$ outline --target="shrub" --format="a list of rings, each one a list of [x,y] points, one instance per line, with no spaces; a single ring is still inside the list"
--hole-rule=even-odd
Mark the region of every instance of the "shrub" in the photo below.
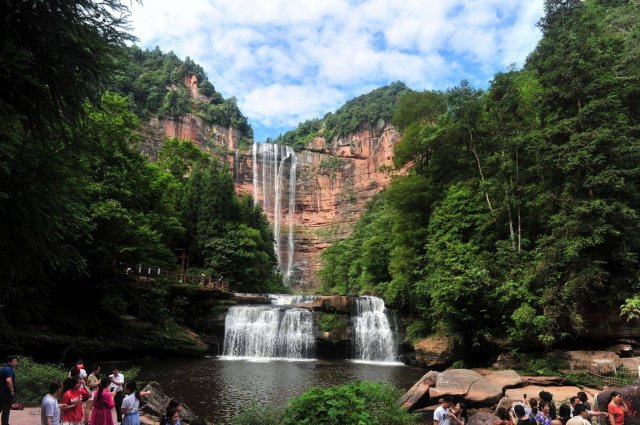
[[[37,363],[28,357],[23,357],[19,359],[18,370],[16,371],[17,379],[17,384],[16,401],[26,405],[39,405],[44,397],[48,392],[50,382],[55,381],[61,382],[67,377],[68,369],[58,365]]]
[[[267,406],[257,405],[256,403],[252,403],[247,409],[246,411],[239,415],[234,417],[231,421],[231,425],[280,425],[282,422],[282,410],[271,406]]]
[[[518,371],[525,375],[537,375],[541,376],[548,375],[561,375],[560,370],[567,369],[568,365],[567,361],[560,355],[555,353],[541,354],[532,353],[530,354],[518,353],[514,356],[518,362],[523,365],[522,369]]]
[[[430,334],[432,330],[427,321],[423,320],[416,320],[409,324],[406,328],[406,338],[414,344]]]
[[[332,331],[330,330],[345,328],[347,325],[346,319],[342,316],[337,314],[327,313],[319,313],[316,322],[318,326],[322,331],[327,332]]]
[[[337,424],[344,425],[354,424],[363,425],[395,425],[414,424],[415,420],[412,415],[397,407],[395,403],[400,395],[399,391],[389,384],[363,381],[326,389],[313,387],[303,395],[290,400],[284,414],[282,423],[292,425],[306,424],[325,425]]]

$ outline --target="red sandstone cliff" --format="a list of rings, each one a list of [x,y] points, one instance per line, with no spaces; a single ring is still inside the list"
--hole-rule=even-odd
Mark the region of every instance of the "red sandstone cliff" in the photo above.
[[[344,238],[351,234],[354,225],[362,213],[368,200],[391,182],[391,174],[383,168],[392,165],[393,148],[400,138],[398,132],[390,125],[371,126],[344,137],[335,139],[330,144],[324,138],[316,138],[307,149],[297,152],[298,165],[294,232],[296,236],[295,275],[292,283],[297,288],[313,288],[319,285],[317,271],[322,267],[320,254],[330,243]],[[234,169],[238,193],[252,194],[252,158],[251,151],[241,151],[238,163]]]
[[[321,137],[316,138],[305,150],[297,152],[298,164],[294,227],[296,246],[293,286],[300,288],[314,288],[320,284],[316,273],[321,267],[320,253],[331,243],[349,236],[370,198],[390,183],[391,176],[384,168],[392,165],[393,147],[401,139],[396,130],[388,124],[381,123],[369,126],[349,135],[329,141]],[[189,113],[178,117],[152,118],[142,128],[143,143],[142,150],[154,159],[166,138],[175,137],[192,140],[203,150],[230,163],[239,194],[253,194],[253,169],[251,149],[238,152],[238,144],[242,136],[239,130],[207,124],[196,115]],[[197,79],[191,74],[183,79],[193,98],[199,98]]]

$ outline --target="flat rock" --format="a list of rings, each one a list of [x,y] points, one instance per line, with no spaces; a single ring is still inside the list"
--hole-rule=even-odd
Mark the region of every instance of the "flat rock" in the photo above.
[[[485,379],[480,379],[474,382],[473,382],[468,392],[464,398],[466,402],[475,405],[492,405],[500,400],[503,395],[503,387],[496,384]]]
[[[482,379],[482,376],[473,370],[465,369],[450,369],[443,372],[438,375],[435,388],[430,389],[430,396],[436,399],[445,395],[462,397],[466,396],[472,385],[477,381]]]
[[[474,415],[469,418],[468,425],[493,425],[495,421],[499,420],[498,417],[490,413],[480,411]]]
[[[519,374],[512,370],[503,370],[501,371],[495,371],[488,374],[484,376],[484,379],[494,384],[499,386],[503,389],[517,387],[523,385],[524,381]]]
[[[436,383],[438,372],[434,371],[430,371],[423,376],[420,380],[409,389],[402,398],[398,400],[397,404],[411,412],[426,405],[429,400],[429,388]]]
[[[523,382],[524,380],[525,385],[552,386],[559,386],[565,384],[566,380],[562,377],[558,376],[522,376]]]
[[[315,311],[321,311],[325,312],[351,314],[351,299],[347,296],[339,296],[320,296],[311,302],[297,305],[300,308],[304,308]]]
[[[640,373],[640,357],[629,357],[627,358],[621,358],[621,361],[624,367],[635,373]]]

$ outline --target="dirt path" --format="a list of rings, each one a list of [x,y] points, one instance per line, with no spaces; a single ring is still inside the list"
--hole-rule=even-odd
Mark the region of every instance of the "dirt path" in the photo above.
[[[39,425],[41,422],[41,418],[40,416],[41,412],[39,407],[30,407],[20,411],[12,410],[10,414],[10,425]],[[153,425],[158,424],[158,421],[152,421],[151,418],[142,416],[141,419],[141,423],[144,424]],[[115,410],[113,413],[114,424],[117,424],[116,419]]]

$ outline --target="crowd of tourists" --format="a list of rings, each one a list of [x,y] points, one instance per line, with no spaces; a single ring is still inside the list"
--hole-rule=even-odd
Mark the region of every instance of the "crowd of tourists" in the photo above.
[[[562,403],[557,409],[551,393],[547,391],[541,391],[538,398],[527,398],[525,393],[522,402],[513,403],[510,409],[505,407],[498,407],[497,412],[498,419],[493,425],[592,425],[592,420],[602,425],[624,425],[625,414],[629,412],[627,404],[620,393],[616,391],[611,392],[606,413],[598,410],[597,395],[593,410],[585,392],[581,391],[569,399],[569,404]],[[466,425],[468,418],[466,406],[461,402],[454,405],[449,397],[440,400],[440,405],[434,412],[434,425]]]
[[[65,380],[50,382],[48,392],[41,401],[41,425],[115,425],[112,412],[115,408],[116,420],[120,425],[140,425],[139,411],[146,397],[151,396],[151,391],[140,391],[134,381],[126,381],[125,377],[117,367],[113,367],[109,375],[101,375],[101,367],[97,365],[90,367],[88,374],[81,359],[70,370]],[[9,417],[16,390],[16,375],[15,371],[18,361],[17,357],[11,356],[6,359],[6,363],[0,370],[0,399],[1,425],[9,425]],[[160,425],[181,425],[180,417],[183,407],[181,402],[172,398],[167,407],[165,415],[161,418]],[[197,419],[190,422],[191,425],[205,425],[204,421]]]

